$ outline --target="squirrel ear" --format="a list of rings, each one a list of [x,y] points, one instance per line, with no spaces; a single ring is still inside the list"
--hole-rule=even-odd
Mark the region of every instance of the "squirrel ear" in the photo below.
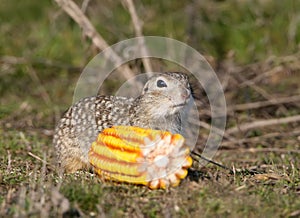
[[[148,90],[148,85],[146,84],[143,89],[142,94],[145,94]]]
[[[143,88],[142,93],[142,95],[146,93],[147,91],[148,93],[149,87],[149,83],[151,82],[147,81]]]

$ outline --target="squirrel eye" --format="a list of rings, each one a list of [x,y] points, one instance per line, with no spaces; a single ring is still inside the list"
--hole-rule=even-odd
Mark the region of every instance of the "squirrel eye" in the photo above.
[[[157,87],[162,88],[163,87],[167,87],[167,83],[166,85],[165,81],[162,80],[158,80],[157,83]]]

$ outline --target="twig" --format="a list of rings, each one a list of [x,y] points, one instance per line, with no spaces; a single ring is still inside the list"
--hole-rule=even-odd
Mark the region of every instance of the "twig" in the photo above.
[[[124,0],[125,3],[128,8],[130,14],[134,27],[136,36],[139,37],[143,36],[142,33],[142,26],[139,18],[136,12],[135,6],[132,0]]]
[[[44,65],[50,67],[55,67],[65,69],[69,71],[77,71],[81,69],[81,67],[76,67],[60,62],[48,59],[40,58],[33,58],[35,59],[21,57],[11,56],[1,56],[0,59],[0,63],[2,63],[12,65],[16,65],[29,64],[33,65],[38,64]]]
[[[101,50],[107,49],[105,50],[108,51],[104,53],[108,59],[112,60],[115,64],[117,66],[121,64],[121,58],[111,49],[110,49],[108,44],[103,38],[96,30],[95,28],[90,21],[77,5],[71,0],[55,0],[60,7],[81,27],[84,34],[90,38],[95,46]],[[134,74],[127,65],[121,65],[123,66],[119,66],[118,70],[131,84],[132,82],[128,79],[133,78]]]
[[[248,123],[242,124],[238,127],[236,126],[226,130],[227,135],[228,134],[232,134],[235,133],[239,131],[246,131],[255,128],[259,128],[272,125],[277,125],[289,123],[294,122],[300,122],[300,115],[294,115],[296,116],[292,116],[283,118],[264,120],[261,120]]]
[[[296,95],[296,96],[283,97],[274,99],[272,99],[265,101],[254,102],[243,104],[241,104],[235,105],[227,109],[228,112],[235,111],[241,111],[246,110],[255,109],[268,106],[287,103],[292,103],[298,101],[300,101],[300,95]]]
[[[248,143],[259,142],[265,139],[279,137],[283,137],[296,135],[300,135],[300,129],[297,129],[290,132],[282,133],[278,132],[274,132],[266,134],[265,135],[248,138],[238,139],[234,141],[230,141],[224,142],[221,144],[221,148],[226,149],[236,149],[236,147],[231,147],[231,145],[238,144]]]
[[[11,170],[11,154],[9,150],[7,150],[7,171],[10,172]]]
[[[284,67],[282,66],[277,66],[273,68],[272,69],[265,72],[261,74],[260,74],[254,78],[250,80],[247,81],[251,82],[256,83],[260,81],[266,77],[269,77],[275,74],[282,72],[284,69]],[[246,85],[245,83],[242,83],[241,86]]]
[[[235,149],[232,151],[245,153],[249,152],[250,153],[265,152],[269,152],[286,153],[293,153],[300,154],[300,150],[290,149],[274,148],[253,148],[245,149],[247,148],[243,148],[239,149]]]
[[[148,53],[146,48],[145,43],[142,32],[142,25],[140,20],[137,14],[134,4],[132,0],[124,0],[124,1],[128,8],[132,21],[135,31],[136,36],[139,37],[140,37],[140,43],[141,51],[143,56],[147,56]],[[145,68],[146,72],[151,73],[152,71],[153,73],[152,68],[149,58],[142,58],[142,61]]]
[[[109,46],[105,40],[102,37],[96,30],[89,20],[83,13],[79,7],[71,0],[55,0],[62,9],[76,22],[82,29],[85,34],[89,37],[90,37],[94,44],[101,50],[103,50]]]
[[[250,87],[261,95],[265,98],[268,99],[272,99],[273,97],[273,96],[269,94],[263,89],[258,86],[253,82],[249,80],[248,80],[242,76],[240,75],[237,76],[242,80],[242,84],[238,85],[241,87],[248,86]]]
[[[44,155],[44,159],[41,158],[34,154],[30,152],[28,152],[28,155],[42,162],[43,163],[43,167],[45,167],[45,165],[48,165],[51,170],[52,168],[52,170],[56,168],[51,164],[49,163],[45,160],[45,153]]]
[[[192,154],[206,161],[222,168],[230,171],[231,174],[232,172],[233,171],[229,168],[219,163],[213,161],[197,153],[192,151],[191,154]],[[199,162],[197,159],[193,158],[195,160],[198,162]]]
[[[298,54],[294,54],[289,56],[277,57],[272,57],[268,60],[265,61],[265,63],[258,63],[261,65],[271,65],[267,63],[270,62],[274,62],[278,64],[279,65],[272,68],[265,72],[261,73],[257,76],[249,81],[257,83],[258,82],[267,77],[273,76],[276,74],[286,71],[295,71],[300,69],[299,60],[299,52]],[[240,85],[244,85],[243,83]]]
[[[208,130],[211,130],[221,136],[223,136],[229,140],[232,141],[236,141],[236,139],[228,134],[224,131],[208,124],[208,123],[201,121],[199,121],[200,126]]]
[[[28,152],[28,155],[38,160],[47,165],[50,164],[44,160],[36,155],[30,152]]]
[[[89,0],[85,0],[82,2],[81,9],[84,14],[85,14],[89,3],[91,1]]]
[[[294,211],[287,216],[289,217],[296,217],[300,216],[300,210],[296,210]],[[299,193],[299,192],[298,191],[298,193]]]
[[[274,97],[270,94],[268,93],[263,89],[258,86],[253,82],[248,80],[241,75],[238,74],[237,76],[242,80],[244,84],[250,87],[261,95],[265,98],[269,100],[277,101],[275,97]],[[285,114],[287,113],[287,109],[283,106],[280,107],[280,108]],[[243,87],[241,84],[240,87]]]

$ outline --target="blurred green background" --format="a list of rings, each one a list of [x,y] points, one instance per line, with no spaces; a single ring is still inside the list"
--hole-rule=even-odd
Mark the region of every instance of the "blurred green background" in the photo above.
[[[137,11],[143,22],[144,34],[171,37],[187,43],[204,54],[208,54],[220,59],[224,58],[230,52],[234,52],[234,59],[239,63],[249,63],[266,58],[271,55],[281,55],[293,53],[299,51],[300,33],[300,2],[296,0],[237,0],[215,1],[190,1],[185,0],[179,1],[157,1],[145,0],[136,2]],[[26,57],[31,58],[46,58],[76,65],[84,64],[91,54],[88,50],[89,42],[84,41],[80,29],[65,13],[60,10],[54,1],[35,1],[1,0],[0,5],[0,20],[1,24],[0,39],[0,54]],[[87,14],[91,19],[108,43],[112,44],[124,39],[134,37],[134,32],[128,12],[119,1],[90,1]],[[77,1],[78,5],[82,2]]]
[[[299,52],[300,34],[300,1],[294,0],[238,0],[216,1],[169,1],[156,1],[147,0],[136,2],[136,9],[143,23],[143,35],[154,35],[170,37],[185,42],[205,55],[212,56],[217,63],[230,58],[235,64],[246,64],[264,60],[271,56],[283,56]],[[0,0],[0,48],[1,68],[0,95],[2,105],[8,105],[5,109],[1,108],[0,115],[13,108],[12,101],[7,102],[4,97],[12,98],[17,102],[29,95],[41,96],[41,91],[38,87],[42,84],[47,91],[49,96],[42,96],[45,102],[66,106],[70,104],[70,99],[74,86],[80,74],[81,70],[99,51],[92,46],[90,40],[83,36],[81,30],[75,22],[59,8],[54,1],[45,1],[33,0],[29,1],[7,0]],[[112,44],[135,36],[134,29],[128,11],[120,1],[90,1],[86,13],[108,44]],[[80,7],[82,1],[76,1]],[[37,71],[33,76],[31,70]],[[64,99],[66,93],[70,97]]]

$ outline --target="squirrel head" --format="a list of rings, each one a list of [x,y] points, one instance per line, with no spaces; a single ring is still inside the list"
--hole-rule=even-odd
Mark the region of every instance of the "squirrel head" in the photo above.
[[[130,112],[132,125],[169,131],[173,133],[177,133],[181,131],[181,120],[186,111],[187,106],[192,98],[190,85],[186,74],[182,73],[177,73],[170,72],[166,73],[159,73],[150,78],[144,87],[141,95],[135,100]]]
[[[188,104],[191,98],[191,90],[187,75],[183,73],[171,72],[164,73],[159,73],[150,78],[143,88],[142,94],[139,98],[139,102],[144,109],[144,113],[147,113],[151,118],[157,118],[169,116],[179,112]]]

